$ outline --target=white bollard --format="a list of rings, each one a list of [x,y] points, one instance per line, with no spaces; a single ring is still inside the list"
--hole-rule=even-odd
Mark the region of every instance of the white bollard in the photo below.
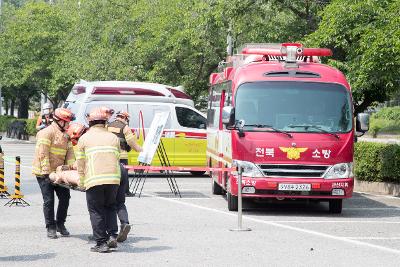
[[[238,228],[234,229],[231,229],[231,231],[251,231],[251,229],[249,228],[243,228],[242,225],[242,174],[243,170],[239,163],[238,165],[238,187]]]

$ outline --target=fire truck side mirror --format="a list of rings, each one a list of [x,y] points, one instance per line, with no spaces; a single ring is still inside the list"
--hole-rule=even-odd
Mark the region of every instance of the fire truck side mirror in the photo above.
[[[359,113],[356,118],[356,131],[359,132],[367,132],[369,129],[369,121],[370,115],[366,113]]]
[[[233,125],[235,120],[234,115],[234,108],[231,106],[224,106],[222,110],[222,123],[227,126],[231,126]]]

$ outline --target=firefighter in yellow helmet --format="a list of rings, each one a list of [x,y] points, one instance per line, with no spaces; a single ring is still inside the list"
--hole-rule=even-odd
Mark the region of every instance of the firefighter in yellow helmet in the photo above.
[[[131,226],[129,222],[128,214],[127,209],[125,205],[125,194],[129,194],[129,178],[128,173],[124,166],[128,164],[128,153],[132,148],[137,151],[142,151],[142,149],[135,141],[135,137],[128,125],[129,123],[129,114],[126,112],[117,112],[115,121],[108,124],[108,131],[113,133],[118,137],[120,141],[121,151],[120,159],[121,167],[121,182],[120,187],[118,191],[117,198],[117,214],[120,221],[120,231],[117,238],[117,242],[124,242],[127,238],[128,233],[130,232]]]
[[[62,236],[69,236],[69,233],[65,227],[65,223],[69,204],[70,194],[69,189],[52,185],[48,179],[51,172],[55,171],[57,167],[64,164],[69,165],[75,161],[72,145],[65,134],[65,130],[68,128],[70,121],[74,119],[74,115],[70,110],[63,108],[57,108],[53,115],[53,122],[47,127],[41,130],[37,133],[35,155],[33,163],[33,173],[37,178],[40,187],[44,202],[43,209],[47,231],[47,236],[53,239],[57,238],[56,231],[60,232]],[[54,213],[54,194],[55,192],[59,200],[56,217]]]
[[[80,178],[80,186],[86,187],[86,194],[87,204],[96,245],[90,251],[103,253],[109,252],[109,248],[117,248],[117,243],[116,239],[118,231],[116,208],[116,197],[120,182],[120,167],[119,162],[120,148],[119,139],[113,134],[107,131],[105,127],[108,115],[99,108],[95,108],[88,114],[89,130],[81,136],[78,142],[76,151],[77,167]]]

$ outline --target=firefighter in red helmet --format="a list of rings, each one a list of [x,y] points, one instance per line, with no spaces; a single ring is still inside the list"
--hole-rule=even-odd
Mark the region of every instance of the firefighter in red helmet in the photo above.
[[[54,111],[53,118],[53,122],[47,127],[41,130],[37,133],[35,155],[33,163],[33,173],[37,178],[43,198],[43,209],[47,231],[47,236],[52,239],[57,238],[57,232],[60,232],[62,236],[69,236],[69,232],[65,227],[65,223],[69,204],[70,194],[69,189],[52,185],[49,179],[49,174],[54,171],[58,166],[66,164],[69,165],[75,161],[72,145],[65,134],[66,129],[68,129],[70,122],[74,119],[74,115],[70,110],[63,108],[58,108]],[[54,194],[55,192],[59,200],[56,217],[54,213],[54,205],[55,199]]]

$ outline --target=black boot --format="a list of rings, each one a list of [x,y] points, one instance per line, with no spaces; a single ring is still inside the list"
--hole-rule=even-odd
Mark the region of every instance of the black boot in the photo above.
[[[110,236],[110,238],[107,242],[107,246],[110,248],[117,248],[117,241],[116,237],[112,236]]]
[[[127,238],[127,236],[131,229],[131,226],[128,224],[121,224],[121,228],[119,233],[117,237],[117,241],[120,242],[124,242]]]
[[[50,226],[48,227],[47,228],[47,237],[51,239],[57,239],[58,237],[56,233],[56,227],[54,226]]]
[[[60,225],[57,225],[57,232],[58,232],[64,237],[66,237],[70,235],[69,231],[66,228],[64,224]]]
[[[106,243],[102,243],[104,244],[97,245],[89,249],[93,252],[106,253],[110,252],[109,248]]]

